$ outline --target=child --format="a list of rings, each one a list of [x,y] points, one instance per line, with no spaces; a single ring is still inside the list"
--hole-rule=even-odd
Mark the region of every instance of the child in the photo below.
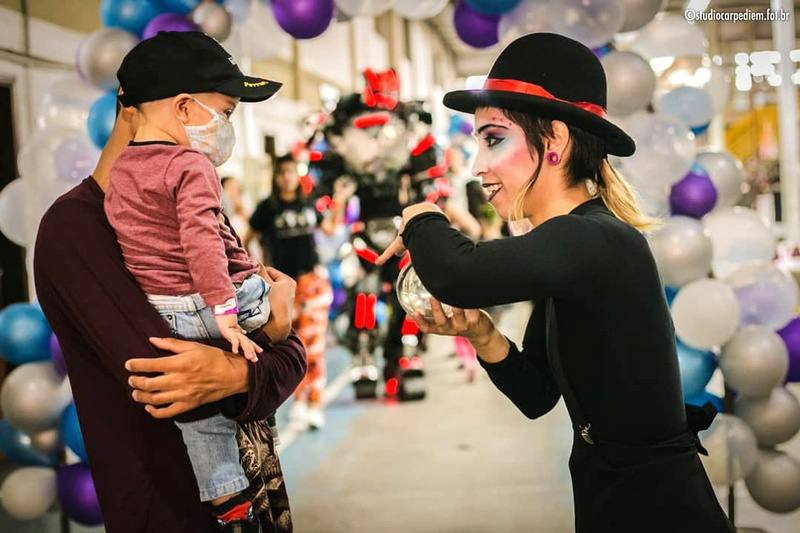
[[[245,334],[266,324],[270,311],[267,295],[270,287],[257,274],[260,264],[249,256],[221,217],[221,183],[214,167],[223,164],[231,155],[235,135],[229,117],[239,101],[256,102],[268,99],[279,89],[280,83],[244,76],[228,53],[212,38],[200,32],[164,32],[135,46],[125,58],[118,72],[122,93],[119,97],[121,105],[137,107],[141,123],[134,139],[113,164],[105,200],[106,213],[117,234],[125,262],[155,308],[162,314],[174,334],[187,338],[225,338],[231,342],[232,350],[255,362],[261,350]],[[196,422],[179,423],[200,491],[201,500],[211,504],[223,531],[260,532],[260,527],[252,512],[252,504],[240,493],[249,485],[239,462],[235,423],[219,414]]]

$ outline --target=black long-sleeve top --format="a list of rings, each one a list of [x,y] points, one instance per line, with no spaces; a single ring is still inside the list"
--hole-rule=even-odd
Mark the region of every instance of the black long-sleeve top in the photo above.
[[[427,212],[410,219],[402,235],[421,281],[438,300],[451,305],[469,309],[530,300],[535,302],[520,351],[512,342],[507,358],[495,364],[481,362],[495,385],[529,418],[537,418],[552,410],[561,395],[546,357],[545,298],[554,298],[558,327],[558,340],[564,372],[596,436],[622,444],[648,444],[670,438],[687,431],[673,325],[653,256],[643,235],[614,216],[599,198],[581,204],[569,214],[549,219],[525,235],[475,244],[450,226],[445,216]]]

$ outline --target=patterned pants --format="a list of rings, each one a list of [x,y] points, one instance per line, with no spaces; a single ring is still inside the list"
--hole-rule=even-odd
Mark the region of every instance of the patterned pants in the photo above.
[[[300,276],[297,280],[293,327],[306,348],[308,367],[307,374],[295,391],[294,398],[297,402],[305,400],[312,405],[321,401],[326,382],[325,360],[324,355],[329,312],[333,299],[333,292],[328,277],[327,269],[319,265],[314,271]]]

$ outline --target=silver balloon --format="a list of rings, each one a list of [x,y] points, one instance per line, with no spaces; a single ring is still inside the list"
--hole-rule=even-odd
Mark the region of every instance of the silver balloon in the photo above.
[[[633,41],[626,49],[638,53],[648,60],[665,57],[700,56],[706,53],[708,44],[700,24],[691,24],[684,18],[683,13],[659,13],[654,20],[640,30]]]
[[[767,510],[777,513],[790,513],[800,508],[800,462],[783,452],[769,449],[761,449],[759,453],[757,465],[751,474],[744,480],[750,494],[754,501]]]
[[[391,0],[335,0],[336,7],[341,11],[350,17],[365,16],[377,16],[388,10],[391,6]]]
[[[38,106],[37,125],[39,129],[52,128],[66,128],[76,130],[85,129],[90,107],[95,101],[103,95],[102,91],[84,81],[77,74],[59,79],[51,84]]]
[[[0,391],[0,402],[5,416],[11,425],[29,434],[34,434],[55,427],[60,420],[61,414],[72,399],[68,380],[61,378],[50,362],[38,362],[23,365],[12,371],[5,380]]]
[[[636,142],[636,153],[625,160],[625,166],[632,183],[639,188],[640,182],[648,187],[659,186],[671,186],[684,178],[694,162],[696,153],[693,135],[685,124],[672,117],[658,114],[650,114],[642,112],[633,115],[626,121],[627,131]]]
[[[672,304],[671,308],[676,334],[684,343],[695,348],[708,350],[727,342],[735,333],[740,320],[740,312],[738,302],[732,289],[721,281],[709,279],[701,279],[688,284],[679,291]]]
[[[625,22],[619,32],[626,32],[640,29],[653,20],[656,15],[666,7],[667,0],[619,0],[624,7],[625,13]]]
[[[432,320],[433,316],[430,301],[431,295],[422,283],[411,264],[408,264],[400,273],[397,282],[397,294],[399,302],[405,311],[410,314],[417,312],[421,312],[427,320]],[[446,315],[450,316],[452,313],[452,309],[449,305],[442,303],[442,307]]]
[[[217,3],[209,2],[203,2],[195,8],[191,14],[191,19],[203,32],[221,42],[227,39],[231,33],[233,21],[231,16],[225,8]]]
[[[393,0],[392,7],[397,14],[405,18],[415,20],[422,20],[434,17],[440,13],[448,4],[448,0]]]
[[[28,467],[15,470],[5,478],[0,489],[0,501],[8,514],[19,520],[30,520],[43,516],[55,502],[57,493],[56,488],[56,474],[54,469],[40,467]]]
[[[116,74],[126,54],[138,43],[139,39],[133,34],[118,28],[102,28],[89,35],[82,43],[78,63],[80,69],[91,83],[104,91],[115,91],[119,85]]]
[[[678,87],[692,87],[705,90],[711,96],[714,112],[722,112],[727,105],[731,88],[730,77],[722,67],[713,63],[712,59],[708,55],[702,56],[677,57],[670,66],[659,75],[656,81],[656,99],[674,89]]]
[[[745,326],[734,335],[730,342],[725,345],[718,361],[726,382],[743,397],[760,398],[769,396],[772,390],[783,382],[787,374],[789,362],[787,349],[781,337],[772,330],[759,326]]]
[[[541,32],[549,29],[549,0],[522,0],[511,10],[503,14],[500,19],[498,32],[501,42],[508,43],[524,35],[531,33]]]
[[[664,284],[673,287],[680,287],[690,282],[707,276],[711,269],[712,251],[711,240],[705,231],[701,222],[692,218],[684,216],[673,216],[667,220],[659,230],[651,234],[648,239]]]
[[[709,478],[714,485],[730,485],[750,474],[756,466],[758,459],[758,450],[756,438],[751,428],[742,420],[732,415],[724,414],[718,414],[709,429],[699,433],[702,444],[709,452],[708,456],[700,456]]]
[[[714,114],[714,109],[711,97],[705,90],[693,87],[678,87],[658,98],[653,102],[654,107],[657,112],[677,118],[691,129],[702,128],[709,126]]]
[[[743,397],[739,398],[736,403],[735,411],[753,430],[760,446],[765,447],[772,447],[790,440],[800,429],[800,404],[794,395],[784,387],[776,387],[767,398],[753,399]]]
[[[630,52],[615,51],[608,54],[601,59],[606,75],[608,88],[607,109],[610,114],[620,116],[627,116],[646,107],[652,99],[656,81],[655,75],[647,61],[637,54]]]
[[[624,6],[617,0],[561,0],[549,3],[548,23],[553,32],[572,38],[591,48],[598,47],[612,40],[613,36],[622,28],[625,20]]]
[[[697,154],[697,163],[707,171],[718,193],[718,199],[714,210],[719,210],[736,205],[742,195],[742,185],[744,180],[742,163],[736,158],[727,152],[709,149],[704,149]]]
[[[31,445],[35,450],[48,455],[54,455],[59,453],[63,448],[63,444],[59,428],[51,428],[51,429],[30,435],[31,441]]]
[[[28,219],[25,212],[26,198],[30,194],[25,180],[21,178],[17,178],[0,190],[0,232],[4,235],[11,241],[19,246],[26,247],[28,243]]]
[[[795,315],[798,307],[798,287],[791,274],[780,269],[772,263],[764,263],[745,266],[737,270],[729,277],[724,280],[734,289],[742,311],[741,324],[761,325],[776,330],[783,328]]]
[[[629,182],[633,187],[633,191],[637,205],[644,214],[650,217],[662,219],[669,217],[671,211],[669,199],[670,189],[668,186],[655,184],[643,183],[630,179]]]
[[[712,263],[712,268],[715,278],[726,279],[737,270],[747,265],[768,263],[772,261],[775,251],[775,237],[770,229],[764,225],[760,217],[755,211],[740,207],[736,207],[712,212],[703,219],[703,223],[711,238],[714,251],[714,257]]]

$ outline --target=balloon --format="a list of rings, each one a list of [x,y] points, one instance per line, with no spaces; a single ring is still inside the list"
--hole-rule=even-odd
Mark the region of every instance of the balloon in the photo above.
[[[30,304],[24,303],[13,303],[0,311],[0,356],[16,365],[20,365],[37,361],[45,361],[50,359],[49,343],[52,332],[42,312]]]
[[[663,283],[672,287],[680,287],[690,282],[707,276],[711,269],[712,249],[711,240],[705,231],[701,222],[685,216],[673,216],[666,220],[662,227],[650,235],[648,239],[662,279]]]
[[[671,306],[677,293],[678,293],[678,289],[674,287],[668,285],[664,285],[665,296],[668,306]]]
[[[350,17],[366,16],[371,17],[379,15],[390,9],[392,0],[335,0],[336,7],[345,14]],[[411,4],[416,4],[416,2],[408,2]]]
[[[34,449],[41,453],[49,455],[58,456],[64,447],[59,428],[52,428],[47,430],[30,435],[31,445]]]
[[[81,51],[78,63],[87,80],[103,91],[116,91],[119,85],[116,74],[125,55],[136,45],[139,40],[134,34],[118,28],[101,28],[88,36],[81,45]]]
[[[715,113],[723,111],[728,101],[730,94],[730,78],[722,67],[713,63],[708,55],[699,56],[681,57],[676,58],[669,67],[660,74],[656,81],[656,95],[659,97],[678,87],[692,87],[704,90],[710,95]]]
[[[31,466],[56,467],[59,458],[57,452],[45,454],[37,450],[33,447],[31,437],[18,429],[13,427],[7,420],[0,420],[0,452],[10,461],[15,464],[22,466]]]
[[[685,403],[696,406],[702,406],[709,401],[715,407],[718,412],[723,412],[723,399],[706,391],[702,391],[699,395],[693,396],[684,399]]]
[[[607,108],[609,113],[616,116],[627,116],[648,106],[652,99],[656,81],[655,76],[648,62],[638,55],[631,52],[615,51],[608,54],[601,59],[606,75],[608,86],[608,95]]]
[[[736,414],[742,418],[753,430],[761,447],[772,447],[790,440],[800,429],[800,404],[792,393],[783,387],[776,387],[766,398],[753,399],[742,397],[738,398],[735,409]]]
[[[497,16],[501,15],[515,8],[520,2],[520,0],[465,0],[469,7],[475,11],[484,15]]]
[[[241,31],[242,54],[255,60],[266,59],[279,54],[283,49],[287,49],[291,42],[291,37],[280,28],[270,8],[259,1],[253,4],[251,13],[242,26]],[[263,35],[271,35],[270,39],[264,39]]]
[[[734,334],[741,318],[738,302],[732,289],[720,280],[702,279],[690,283],[679,291],[672,305],[672,312],[676,333],[680,340],[692,347],[703,349],[709,349],[727,342]]]
[[[697,156],[697,164],[703,167],[708,173],[718,192],[718,198],[716,209],[720,209],[735,206],[742,194],[743,170],[742,163],[728,152],[705,149],[699,152]]]
[[[709,429],[699,433],[703,445],[709,452],[709,456],[700,456],[709,478],[712,483],[718,485],[729,485],[745,477],[753,471],[758,461],[758,450],[756,438],[753,432],[745,422],[735,416],[726,414],[718,414]]]
[[[165,12],[183,15],[187,15],[200,4],[202,0],[159,0],[162,7]]]
[[[745,208],[735,207],[727,209],[714,211],[704,218],[704,225],[711,238],[714,252],[712,268],[715,277],[725,279],[743,266],[771,262],[775,252],[775,238],[771,230],[765,226],[757,212]]]
[[[64,444],[84,461],[89,461],[81,431],[75,405],[71,402],[64,411],[61,420],[61,432],[63,436]]]
[[[625,16],[625,21],[619,32],[627,32],[637,30],[643,27],[651,21],[661,11],[666,7],[667,0],[619,0],[624,8]]]
[[[499,22],[499,35],[503,42],[509,42],[526,34],[544,31],[548,28],[549,4],[549,0],[521,0],[514,9],[502,15]]]
[[[680,370],[682,388],[684,397],[692,397],[701,394],[710,380],[717,366],[716,357],[713,352],[694,349],[677,340],[676,344],[677,348]]]
[[[482,14],[474,10],[467,4],[465,0],[459,0],[454,11],[454,24],[457,35],[465,43],[475,48],[486,48],[494,45],[499,42],[499,18],[496,16]]]
[[[800,317],[796,317],[778,332],[782,339],[787,349],[789,356],[789,367],[787,380],[791,382],[800,382]]]
[[[647,60],[663,57],[699,56],[705,54],[708,44],[701,26],[697,24],[691,24],[685,20],[683,14],[669,13],[659,13],[649,24],[641,29],[629,47],[629,50],[638,53]]]
[[[99,159],[100,152],[88,139],[76,137],[71,137],[63,141],[55,150],[53,154],[53,162],[59,178],[71,185],[76,185],[91,174]]]
[[[285,32],[297,39],[311,39],[320,35],[327,29],[334,17],[334,5],[333,0],[272,0],[270,4],[276,21]]]
[[[690,169],[695,160],[695,148],[693,135],[683,123],[672,117],[658,114],[637,113],[626,122],[629,134],[636,142],[636,153],[625,160],[625,167],[634,185],[641,183],[649,183],[649,186],[670,186],[682,179]]]
[[[623,26],[625,17],[624,8],[617,0],[558,0],[558,2],[551,2],[548,18],[548,22],[553,32],[575,39],[588,47],[596,47],[611,41],[613,37]]]
[[[342,307],[345,303],[347,299],[347,295],[345,290],[341,288],[335,288],[334,291],[334,295],[332,304],[332,308],[337,310]]]
[[[39,104],[36,122],[38,128],[42,129],[51,127],[56,128],[81,129],[85,127],[89,109],[96,99],[102,96],[102,92],[75,75],[70,75],[59,79],[51,84]]]
[[[647,183],[635,183],[634,179],[629,180],[633,186],[633,190],[636,202],[642,212],[648,216],[656,218],[665,218],[670,215],[669,194],[669,189],[667,186]]]
[[[161,12],[161,10],[158,0],[102,0],[100,7],[100,16],[102,24],[107,27],[115,27],[123,29],[136,35],[140,35],[149,21]]]
[[[4,187],[0,192],[0,232],[6,236],[10,241],[19,246],[26,247],[28,243],[25,204],[27,194],[27,183],[20,178],[17,178]],[[2,354],[2,347],[0,347],[0,357]]]
[[[727,383],[742,396],[757,398],[769,396],[772,389],[781,384],[786,376],[788,368],[788,353],[779,335],[773,331],[761,326],[746,326],[739,330],[729,343],[725,345],[719,360],[719,364]]]
[[[19,520],[30,520],[43,516],[56,501],[56,473],[52,468],[36,467],[29,467],[15,470],[5,479],[0,488],[0,501],[8,514]]]
[[[79,524],[86,526],[96,526],[102,524],[103,520],[96,491],[88,465],[81,463],[60,467],[56,473],[56,481],[58,500],[65,515]]]
[[[725,280],[733,289],[739,302],[742,313],[741,324],[745,325],[749,324],[760,325],[773,329],[779,329],[786,325],[794,315],[798,306],[798,288],[792,276],[778,268],[773,264],[767,263],[750,265],[740,268]]]
[[[402,308],[409,314],[420,312],[429,320],[433,318],[430,301],[431,295],[427,288],[423,285],[412,265],[408,264],[401,271],[398,277],[396,287],[398,300]],[[452,315],[452,309],[449,305],[442,303],[442,307],[446,315]]]
[[[205,33],[221,42],[227,39],[230,35],[232,28],[233,21],[231,16],[225,8],[215,3],[204,2],[195,9],[191,15],[191,20]]]
[[[94,143],[98,148],[102,149],[110,136],[116,120],[116,93],[108,93],[96,101],[92,106],[87,121],[87,128],[89,136]]]
[[[688,126],[694,134],[699,134],[707,128],[714,114],[713,102],[710,95],[705,90],[692,87],[677,87],[654,101],[654,107],[656,111],[676,118]]]
[[[195,31],[199,31],[199,27],[185,16],[180,14],[172,13],[165,13],[155,17],[147,24],[142,33],[143,40],[153,37],[163,31],[182,32]]]
[[[448,0],[420,0],[416,1],[402,0],[393,0],[392,7],[395,12],[402,17],[413,20],[420,20],[432,18],[439,14],[448,4]]]
[[[50,338],[50,344],[49,342],[51,360],[56,371],[62,377],[66,376],[67,372],[63,354],[59,343],[54,332]]]
[[[765,449],[761,449],[759,453],[757,465],[753,471],[745,480],[747,488],[754,501],[767,510],[777,513],[790,513],[800,508],[800,462],[780,451]]]
[[[70,400],[71,392],[67,381],[58,376],[50,362],[37,362],[23,365],[13,370],[7,377],[0,390],[0,399],[6,419],[15,427],[30,434],[53,428],[58,422],[64,409]]]
[[[251,0],[225,0],[224,4],[227,10],[230,14],[234,23],[238,25],[242,24],[246,21],[251,10]]]
[[[702,168],[695,165],[685,177],[671,188],[670,199],[670,205],[672,213],[678,215],[686,215],[693,218],[700,219],[712,210],[717,201],[717,191],[712,181]]]

